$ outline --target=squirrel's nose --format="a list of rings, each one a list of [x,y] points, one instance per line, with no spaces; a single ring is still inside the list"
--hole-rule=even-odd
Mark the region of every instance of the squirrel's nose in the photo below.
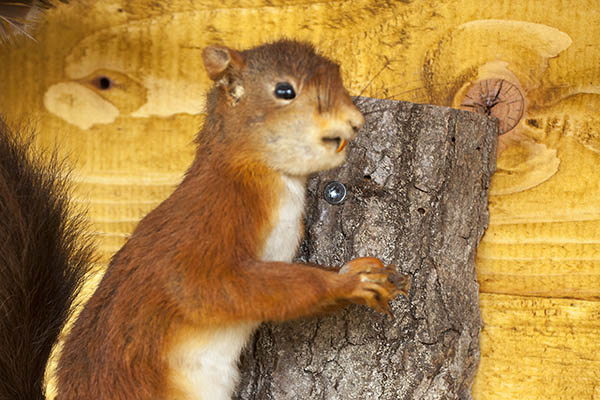
[[[363,114],[359,111],[357,107],[352,104],[348,110],[347,122],[352,128],[354,134],[357,134],[361,127],[364,125],[365,121]]]

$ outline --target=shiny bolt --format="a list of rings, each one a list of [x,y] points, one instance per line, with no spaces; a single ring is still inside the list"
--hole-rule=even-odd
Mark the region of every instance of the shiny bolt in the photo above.
[[[347,190],[345,185],[339,182],[335,181],[331,181],[325,186],[323,195],[325,200],[329,203],[333,205],[337,205],[342,203],[346,199]]]

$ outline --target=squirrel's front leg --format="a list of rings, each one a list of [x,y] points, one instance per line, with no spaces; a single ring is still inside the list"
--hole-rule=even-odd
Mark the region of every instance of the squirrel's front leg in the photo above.
[[[247,303],[251,308],[239,311],[248,319],[264,321],[269,320],[288,320],[317,313],[341,304],[351,302],[366,305],[381,312],[389,313],[389,301],[401,294],[407,295],[409,278],[403,277],[398,280],[398,286],[391,281],[396,272],[393,268],[385,267],[377,258],[365,257],[350,261],[338,272],[330,271],[301,264],[291,264],[279,262],[266,262],[254,261],[242,268],[244,281],[254,283],[250,286],[240,287],[247,299]]]

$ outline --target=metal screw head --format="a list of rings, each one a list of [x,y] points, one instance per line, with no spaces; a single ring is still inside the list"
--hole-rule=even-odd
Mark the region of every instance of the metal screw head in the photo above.
[[[347,190],[345,185],[337,181],[332,181],[327,183],[324,189],[323,196],[326,201],[330,204],[335,205],[341,204],[345,199],[347,194]]]

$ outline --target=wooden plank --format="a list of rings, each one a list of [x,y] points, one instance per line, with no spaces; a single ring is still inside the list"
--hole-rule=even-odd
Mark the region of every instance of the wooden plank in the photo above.
[[[481,337],[482,356],[478,375],[473,388],[473,396],[478,399],[600,399],[600,303],[593,301],[481,294],[480,305],[484,326]]]

